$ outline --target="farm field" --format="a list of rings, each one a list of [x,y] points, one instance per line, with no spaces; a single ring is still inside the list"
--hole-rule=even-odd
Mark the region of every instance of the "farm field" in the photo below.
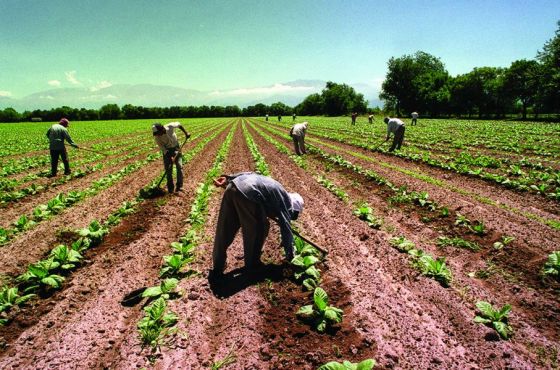
[[[49,158],[45,133],[50,123],[0,124],[0,177],[0,368],[315,369],[328,362],[375,360],[377,369],[466,369],[475,368],[551,369],[560,368],[560,252],[560,211],[560,124],[454,120],[419,120],[418,126],[407,125],[403,149],[390,154],[384,141],[386,127],[379,117],[370,125],[361,116],[353,127],[349,118],[299,117],[296,122],[309,121],[306,156],[295,156],[288,132],[292,123],[253,118],[179,119],[192,136],[184,146],[185,191],[149,199],[143,190],[160,179],[164,169],[147,120],[127,121],[71,122],[69,131],[74,141],[86,150],[68,148],[72,175],[48,178]],[[302,194],[306,206],[294,226],[305,236],[329,251],[326,255],[298,239],[295,265],[285,265],[277,227],[273,222],[262,255],[265,266],[250,276],[243,273],[243,248],[240,234],[229,249],[225,281],[209,283],[214,235],[223,190],[212,186],[213,177],[243,171],[257,171],[277,179],[287,190]]]

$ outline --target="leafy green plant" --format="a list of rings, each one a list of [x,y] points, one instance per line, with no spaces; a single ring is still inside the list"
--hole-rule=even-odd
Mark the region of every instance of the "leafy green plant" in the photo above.
[[[295,280],[302,280],[302,285],[308,290],[312,290],[316,288],[319,283],[321,278],[320,270],[314,265],[319,262],[318,258],[312,255],[303,256],[297,255],[291,261],[292,265],[296,267],[296,271],[294,274]]]
[[[513,332],[512,328],[507,324],[508,317],[511,310],[511,305],[507,304],[498,310],[494,309],[490,303],[483,301],[479,301],[475,304],[481,315],[477,315],[474,320],[477,323],[481,323],[494,328],[499,334],[503,339],[508,339]]]
[[[314,256],[318,257],[320,255],[320,251],[311,245],[307,243],[302,239],[297,236],[294,235],[294,242],[295,254],[301,256]]]
[[[411,241],[408,240],[403,236],[399,237],[394,237],[389,240],[390,244],[396,249],[401,252],[408,252],[415,247],[415,244]]]
[[[24,303],[28,300],[35,296],[35,294],[20,295],[18,287],[13,287],[3,286],[0,290],[0,313],[7,311],[14,306],[20,305]]]
[[[515,238],[510,236],[504,236],[506,235],[502,236],[501,240],[496,242],[493,244],[493,248],[497,249],[501,249],[508,245],[515,240]]]
[[[150,346],[154,352],[162,343],[166,335],[173,334],[176,330],[172,327],[177,323],[178,319],[177,315],[172,312],[166,312],[167,306],[166,302],[163,298],[159,298],[144,308],[145,315],[139,322],[137,326],[140,334],[140,338],[143,346]]]
[[[24,291],[27,292],[35,291],[39,289],[43,289],[47,290],[52,289],[59,289],[66,278],[56,274],[51,274],[51,271],[59,268],[60,264],[51,258],[49,258],[28,266],[28,270],[22,275],[18,276],[17,281],[18,281],[28,286]]]
[[[369,227],[377,229],[381,227],[382,223],[380,219],[376,218],[373,214],[373,209],[366,203],[361,203],[358,207],[353,213],[360,219],[366,222]]]
[[[352,363],[348,361],[344,361],[341,363],[335,361],[329,362],[325,364],[320,366],[317,370],[370,370],[374,368],[376,363],[375,359],[367,359],[357,363]]]
[[[555,251],[548,255],[547,261],[544,266],[543,271],[543,275],[553,277],[557,279],[560,279],[560,251]]]
[[[477,223],[469,225],[469,229],[474,233],[481,236],[487,233],[484,223],[482,221],[478,221]]]
[[[448,217],[450,213],[448,208],[446,207],[442,207],[440,213],[441,217]]]
[[[430,277],[439,282],[442,286],[447,287],[450,283],[452,279],[452,275],[445,263],[445,259],[441,257],[434,259],[431,255],[427,254],[420,250],[413,249],[409,251],[409,254],[413,256],[413,266],[420,270],[423,275]]]
[[[474,251],[480,250],[480,246],[475,242],[471,242],[463,239],[459,237],[452,237],[452,238],[441,236],[437,238],[436,244],[440,247],[445,247],[450,246],[460,248],[468,249]]]
[[[458,213],[457,212],[456,218],[455,225],[460,226],[466,226],[468,227],[471,223],[471,221],[465,216]]]
[[[160,277],[167,277],[178,276],[186,265],[193,260],[193,257],[189,258],[185,258],[182,254],[174,254],[173,255],[165,256],[163,257],[164,263],[159,273]]]
[[[90,239],[82,237],[72,243],[71,246],[72,249],[80,253],[81,253],[86,250],[90,247],[91,243]]]
[[[175,278],[169,278],[162,281],[159,286],[155,286],[147,288],[142,294],[142,297],[158,298],[160,296],[165,299],[169,299],[171,295],[176,294],[175,289],[179,281]]]
[[[51,250],[50,256],[53,260],[60,265],[61,270],[67,270],[74,269],[78,263],[80,263],[83,258],[81,254],[77,251],[71,248],[69,248],[65,245],[60,245]]]
[[[310,319],[318,332],[323,332],[330,326],[334,324],[342,322],[343,311],[336,307],[328,305],[328,297],[325,291],[321,287],[316,287],[313,296],[314,304],[303,306],[298,310],[296,314],[306,319]]]
[[[77,231],[78,235],[82,237],[90,240],[90,246],[94,246],[99,244],[102,240],[105,235],[108,234],[109,230],[101,225],[98,220],[93,220],[87,228],[84,228]]]
[[[15,228],[20,232],[27,230],[35,225],[35,221],[30,220],[27,216],[23,215],[14,223]]]
[[[0,228],[0,245],[6,244],[9,239],[9,235],[8,230],[4,229],[5,228]]]

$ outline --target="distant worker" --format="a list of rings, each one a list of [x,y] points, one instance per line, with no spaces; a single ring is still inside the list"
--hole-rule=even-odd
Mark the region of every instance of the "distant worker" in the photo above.
[[[293,122],[296,120],[296,115],[294,112],[292,116]]]
[[[411,114],[412,120],[411,125],[416,125],[417,123],[417,119],[419,115],[417,112],[412,112]]]
[[[278,121],[279,123],[282,119],[282,116],[280,115],[278,115]]]
[[[391,134],[394,135],[392,144],[389,150],[391,152],[395,150],[395,148],[399,150],[401,147],[404,137],[405,129],[405,125],[403,121],[397,118],[393,118],[385,117],[384,121],[387,125],[387,136],[385,141],[389,140]]]
[[[152,130],[155,141],[161,150],[163,155],[164,168],[166,172],[168,193],[173,193],[173,191],[179,192],[182,190],[183,182],[182,155],[175,129],[180,129],[185,135],[187,140],[191,135],[184,129],[180,122],[172,122],[165,125],[158,123],[154,123],[152,126]],[[173,164],[175,164],[177,176],[176,186],[174,188],[173,175]]]
[[[356,124],[357,114],[358,113],[354,112],[351,115],[351,119],[352,125],[355,125]]]
[[[66,148],[64,143],[65,139],[73,148],[78,148],[78,145],[74,143],[69,134],[67,129],[70,123],[68,119],[62,118],[57,124],[53,124],[47,131],[46,135],[49,140],[49,144],[51,165],[51,171],[48,177],[53,177],[57,175],[59,157],[61,158],[64,165],[64,175],[68,175],[71,173]]]
[[[373,123],[374,116],[372,115],[374,114],[370,114],[368,117],[368,121],[370,124]]]
[[[209,279],[218,279],[222,277],[226,266],[227,250],[233,241],[238,230],[242,228],[244,255],[244,261],[246,272],[262,266],[261,258],[262,248],[269,231],[269,218],[275,220],[280,227],[281,243],[284,249],[286,261],[290,261],[294,258],[293,239],[290,221],[296,219],[303,208],[304,202],[302,197],[297,193],[288,193],[281,184],[272,178],[251,172],[244,172],[230,175],[223,175],[213,181],[215,185],[226,189],[223,196],[219,213],[215,236],[213,252],[213,269],[209,274]]]
[[[268,121],[269,117],[268,113],[267,115],[266,113],[265,120]]]
[[[305,143],[305,136],[308,124],[306,120],[305,122],[299,124],[295,124],[290,131],[290,135],[293,139],[295,151],[297,155],[306,154]]]

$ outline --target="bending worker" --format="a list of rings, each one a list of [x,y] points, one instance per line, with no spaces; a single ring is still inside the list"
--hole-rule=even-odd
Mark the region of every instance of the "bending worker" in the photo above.
[[[70,123],[67,118],[62,118],[57,124],[53,124],[46,133],[47,138],[49,139],[49,144],[51,164],[51,172],[47,177],[53,177],[57,175],[58,163],[59,157],[61,158],[64,165],[64,174],[67,175],[71,174],[66,148],[64,143],[65,139],[72,147],[78,148],[78,145],[74,143],[69,134],[67,129]]]
[[[391,152],[396,149],[400,149],[404,138],[405,126],[404,122],[397,118],[393,118],[385,117],[384,121],[387,125],[387,136],[385,141],[389,140],[391,134],[394,135],[392,144],[389,150]]]
[[[306,154],[305,143],[305,136],[308,124],[308,121],[299,124],[295,124],[290,131],[290,135],[293,139],[295,151],[297,155]]]
[[[152,124],[152,131],[156,142],[162,152],[163,156],[164,168],[166,172],[168,193],[172,193],[175,189],[176,193],[181,191],[183,184],[182,157],[178,140],[175,129],[179,128],[185,135],[187,140],[190,136],[190,135],[179,122],[172,122],[165,125],[158,123]],[[177,175],[177,180],[176,185],[174,188],[173,177],[173,163],[175,163]]]
[[[269,223],[268,218],[272,218],[279,224],[281,236],[281,244],[284,248],[286,261],[291,261],[294,256],[292,231],[289,222],[296,219],[303,208],[303,198],[297,193],[288,193],[279,182],[269,177],[252,172],[243,172],[231,175],[223,175],[213,181],[215,185],[226,189],[223,196],[217,224],[213,253],[213,269],[209,277],[215,279],[221,277],[226,266],[227,248],[231,245],[238,230],[242,229],[244,252],[244,263],[247,271],[257,268],[263,264],[260,259],[263,245],[269,231]]]

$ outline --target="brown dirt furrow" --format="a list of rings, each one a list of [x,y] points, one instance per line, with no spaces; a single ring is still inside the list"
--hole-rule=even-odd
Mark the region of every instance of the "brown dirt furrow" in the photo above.
[[[452,290],[441,287],[437,282],[417,275],[408,265],[408,258],[394,250],[386,240],[391,236],[384,231],[374,231],[351,214],[352,210],[322,187],[305,171],[297,167],[287,158],[259,139],[258,144],[265,146],[264,154],[275,177],[289,189],[300,191],[306,201],[306,207],[300,218],[299,224],[308,235],[330,249],[328,261],[329,274],[351,292],[350,300],[352,307],[351,314],[346,318],[355,331],[361,334],[364,348],[368,345],[373,349],[375,357],[382,366],[404,368],[462,368],[479,367],[502,368],[507,367],[528,368],[533,366],[534,357],[522,346],[509,342],[492,342],[484,339],[489,330],[473,323],[474,307],[465,304],[461,296]],[[287,369],[295,363],[286,362],[273,355],[272,362]],[[318,360],[329,360],[334,357],[330,351],[318,354]],[[323,340],[331,345],[337,338],[325,336]],[[360,356],[353,356],[352,361],[360,360]],[[313,352],[306,359],[313,358]]]
[[[158,274],[162,256],[170,251],[169,244],[180,236],[184,228],[184,221],[190,210],[196,187],[205,172],[211,165],[212,154],[217,150],[226,133],[222,133],[208,145],[196,159],[185,165],[185,192],[145,202],[138,214],[131,216],[130,222],[124,221],[121,229],[113,231],[99,248],[99,252],[94,254],[87,266],[76,271],[72,277],[72,284],[51,299],[52,308],[36,323],[25,330],[0,358],[0,368],[15,367],[41,369],[64,368],[139,368],[146,365],[137,335],[136,323],[141,316],[141,306],[125,308],[119,303],[126,294],[140,287],[159,284]],[[138,177],[135,183],[144,184],[146,177]]]
[[[257,284],[243,279],[243,275],[237,275],[226,283],[225,291],[209,286],[207,275],[212,266],[212,250],[215,230],[223,189],[216,189],[209,204],[209,212],[204,233],[205,237],[199,246],[194,268],[203,275],[182,282],[181,285],[189,294],[186,300],[175,305],[173,309],[182,317],[187,317],[180,329],[189,338],[179,344],[179,348],[172,348],[164,350],[162,358],[157,364],[156,368],[179,369],[209,368],[212,363],[225,358],[230,351],[236,354],[238,360],[231,368],[259,368],[258,356],[254,350],[255,344],[263,341],[256,328],[261,319],[258,314],[258,308],[264,305],[264,300],[259,293]],[[229,154],[223,168],[223,173],[231,173],[254,170],[254,163],[246,145],[240,124],[236,131]],[[238,271],[243,265],[243,250],[241,237],[239,233],[228,251],[228,265],[227,272]],[[277,235],[271,233],[269,240]],[[265,248],[272,247],[268,244]]]
[[[162,172],[162,164],[160,160],[156,160],[128,176],[107,189],[96,195],[76,204],[50,219],[40,223],[29,231],[20,235],[9,244],[3,247],[0,257],[0,273],[11,275],[21,273],[28,263],[41,259],[54,245],[57,241],[57,231],[68,229],[72,230],[86,226],[94,219],[103,220],[124,201],[133,197],[138,193],[139,189],[145,186]],[[197,142],[190,142],[184,147],[188,150],[196,146]],[[76,190],[75,186],[66,190]]]

